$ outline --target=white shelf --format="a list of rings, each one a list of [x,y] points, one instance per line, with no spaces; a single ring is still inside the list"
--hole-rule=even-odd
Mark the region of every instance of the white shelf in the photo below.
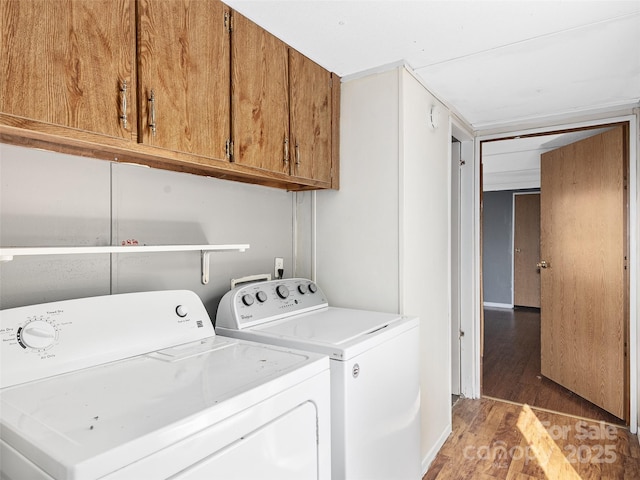
[[[52,255],[79,254],[120,253],[170,252],[181,251],[207,251],[211,252],[220,251],[236,251],[243,252],[250,247],[248,244],[234,244],[230,245],[138,245],[116,246],[94,246],[72,247],[4,247],[0,248],[0,257],[3,261],[12,260],[12,257],[17,256]]]
[[[137,253],[169,252],[186,251],[201,251],[202,283],[207,285],[209,278],[209,253],[231,251],[243,252],[251,247],[247,244],[227,244],[225,245],[137,245],[115,246],[95,246],[73,247],[6,247],[0,248],[0,262],[12,261],[14,257],[19,256],[54,255],[88,254]]]

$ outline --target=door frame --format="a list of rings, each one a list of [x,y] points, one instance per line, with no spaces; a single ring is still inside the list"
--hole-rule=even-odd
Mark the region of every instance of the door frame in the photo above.
[[[460,184],[460,173],[462,166],[462,143],[454,137],[452,138],[450,159],[451,165],[451,233],[450,237],[451,243],[451,305],[450,309],[451,315],[451,394],[460,396],[461,390],[461,338],[460,305],[461,259],[460,212],[460,195],[461,191]]]
[[[451,272],[452,277],[457,275],[458,280],[456,284],[459,289],[456,296],[452,291],[452,301],[457,298],[461,333],[459,338],[460,374],[460,394],[468,398],[477,398],[473,393],[475,378],[475,361],[480,352],[476,348],[472,331],[475,315],[477,297],[475,291],[475,279],[477,275],[477,265],[474,260],[475,253],[474,200],[477,190],[474,185],[474,169],[476,154],[476,143],[474,133],[464,124],[452,115],[450,119],[451,135],[460,142],[461,151],[460,155],[462,164],[459,171],[460,193],[458,205],[459,209],[459,228],[458,232],[460,245],[459,272]],[[452,319],[449,315],[449,330],[452,330]],[[451,150],[449,154],[449,162],[451,155]]]
[[[465,396],[472,398],[479,398],[481,394],[481,323],[482,307],[481,286],[482,280],[479,274],[481,265],[480,235],[481,231],[481,206],[480,199],[482,186],[480,182],[481,152],[481,145],[483,141],[513,138],[528,135],[540,135],[576,129],[597,127],[617,123],[629,123],[629,163],[628,167],[629,179],[629,319],[629,428],[633,434],[638,433],[638,344],[640,340],[638,333],[638,311],[640,307],[640,300],[638,290],[638,276],[640,252],[638,242],[639,231],[638,210],[638,188],[640,167],[639,162],[638,121],[640,110],[635,110],[636,114],[628,114],[599,118],[586,121],[561,123],[551,126],[507,130],[497,133],[476,136],[475,141],[473,168],[474,173],[472,205],[467,205],[472,208],[474,218],[473,239],[473,274],[470,279],[472,294],[465,297],[463,301],[471,305],[473,314],[469,317],[462,317],[463,326],[473,353],[470,359],[463,357],[462,391]]]
[[[514,307],[515,305],[515,225],[516,215],[515,206],[516,196],[523,195],[540,194],[540,189],[536,189],[538,190],[534,190],[523,192],[512,192],[512,227],[511,238],[512,242],[511,249],[512,254],[511,271],[511,306]]]

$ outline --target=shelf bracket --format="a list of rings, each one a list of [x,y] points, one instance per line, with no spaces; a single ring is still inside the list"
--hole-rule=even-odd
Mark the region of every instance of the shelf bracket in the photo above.
[[[209,277],[210,255],[211,251],[201,250],[201,262],[202,284],[207,285],[209,281]]]

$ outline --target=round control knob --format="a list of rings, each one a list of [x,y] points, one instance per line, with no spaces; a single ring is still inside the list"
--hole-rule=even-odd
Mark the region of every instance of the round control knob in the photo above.
[[[36,320],[29,323],[21,330],[20,335],[23,344],[34,349],[43,349],[52,345],[56,337],[56,328],[51,324],[42,320]]]
[[[244,305],[249,306],[250,306],[254,303],[254,299],[252,295],[248,294],[244,294],[242,297],[242,301]]]
[[[175,310],[177,315],[182,318],[186,317],[188,313],[188,308],[182,305],[178,305]]]
[[[308,289],[311,294],[316,293],[318,289],[316,285],[314,283],[310,283],[308,286]]]
[[[305,295],[303,294],[307,293],[307,286],[302,284],[298,286],[298,289],[299,293]]]
[[[279,285],[276,287],[276,291],[278,295],[281,299],[285,299],[289,296],[289,292],[288,288],[284,285]]]
[[[264,303],[267,299],[267,294],[263,291],[259,291],[256,293],[256,297],[257,299],[260,303]]]

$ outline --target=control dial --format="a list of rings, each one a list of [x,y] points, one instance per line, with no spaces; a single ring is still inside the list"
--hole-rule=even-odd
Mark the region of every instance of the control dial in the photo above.
[[[302,284],[301,283],[298,287],[298,289],[299,293],[305,295],[303,294],[307,293],[307,286]]]
[[[256,297],[257,299],[260,303],[264,303],[267,299],[267,294],[263,291],[259,291],[256,293]]]
[[[52,345],[56,338],[56,328],[51,324],[42,320],[35,320],[30,322],[21,329],[19,333],[21,342],[28,347],[35,349],[43,349]]]
[[[276,287],[276,291],[278,295],[281,299],[285,299],[289,296],[289,292],[288,288],[284,285],[279,285]]]
[[[246,306],[250,306],[254,303],[254,299],[252,295],[248,294],[244,294],[242,297],[242,301]]]
[[[311,283],[308,285],[308,289],[312,294],[317,292],[318,289],[316,285],[317,284]]]
[[[188,313],[188,308],[183,305],[178,305],[175,310],[177,315],[182,318],[186,317]]]

